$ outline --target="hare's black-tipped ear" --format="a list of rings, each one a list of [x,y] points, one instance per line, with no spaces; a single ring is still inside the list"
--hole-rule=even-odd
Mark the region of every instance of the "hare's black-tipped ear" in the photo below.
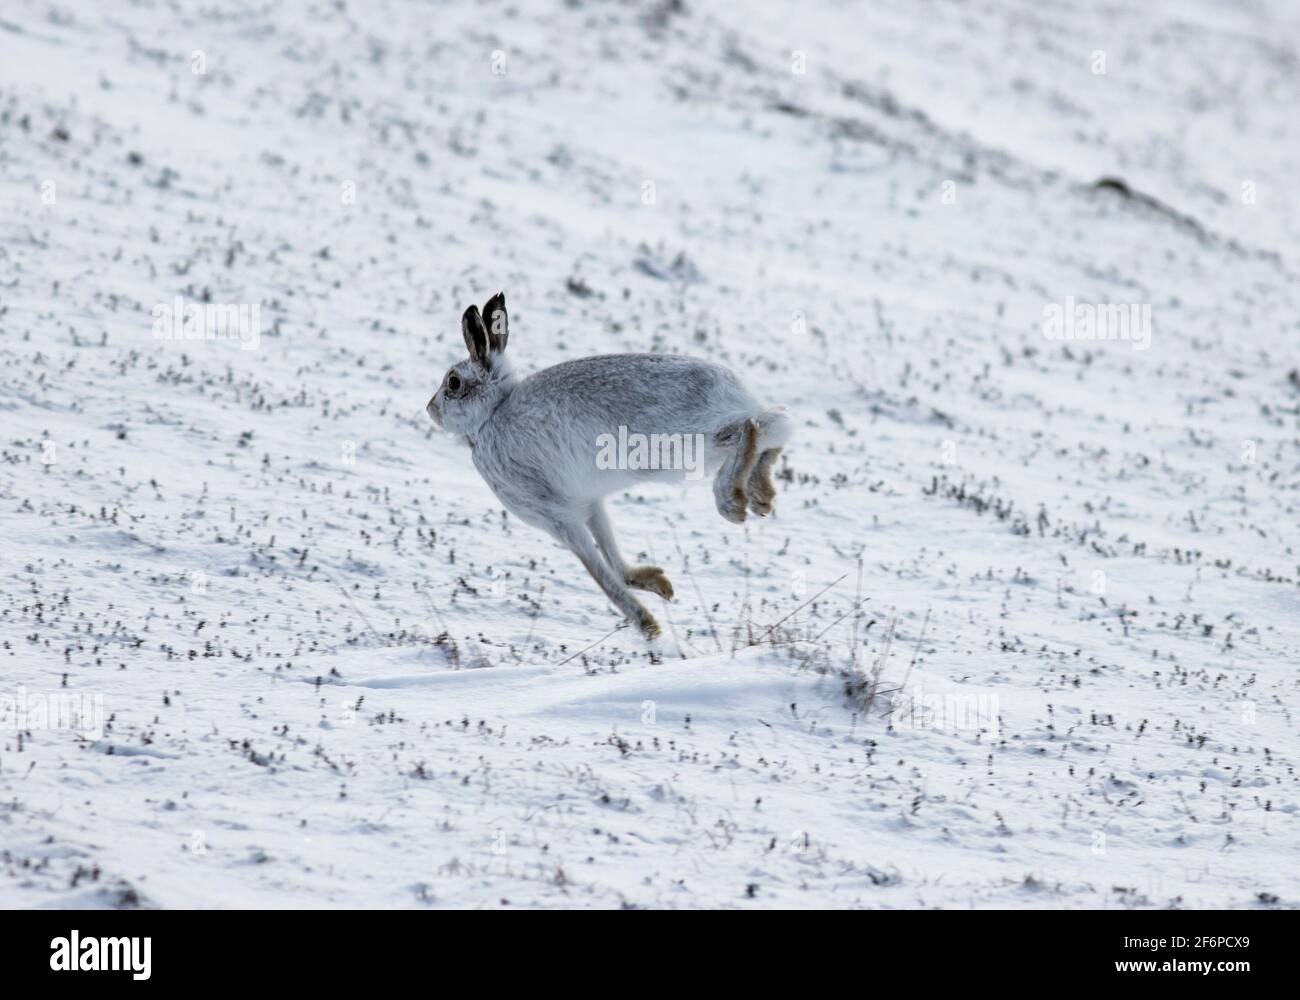
[[[471,359],[483,367],[488,367],[489,347],[488,335],[477,306],[472,305],[464,312],[462,320],[462,330],[467,350]]]
[[[488,300],[483,309],[482,315],[488,334],[490,347],[495,352],[503,352],[506,348],[508,340],[508,315],[506,310],[504,293],[500,292]]]

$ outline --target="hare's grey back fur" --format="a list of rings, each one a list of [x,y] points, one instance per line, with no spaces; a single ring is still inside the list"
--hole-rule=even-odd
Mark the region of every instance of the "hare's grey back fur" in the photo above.
[[[508,331],[503,295],[495,296],[480,313],[475,306],[466,311],[462,327],[471,358],[451,368],[428,407],[431,417],[469,442],[476,468],[503,505],[524,522],[544,530],[573,550],[617,607],[651,636],[658,633],[658,625],[627,588],[647,589],[671,598],[671,585],[658,567],[628,567],[622,558],[601,500],[639,480],[679,481],[690,477],[687,468],[630,468],[597,460],[613,438],[671,440],[698,446],[691,468],[715,474],[714,493],[718,509],[728,520],[743,522],[747,508],[763,516],[772,510],[771,469],[792,428],[783,411],[761,407],[730,370],[715,363],[677,356],[644,354],[607,355],[567,361],[517,381],[504,357]]]
[[[668,435],[702,435],[704,471],[715,472],[733,446],[739,424],[762,410],[730,371],[713,363],[674,356],[641,354],[596,356],[562,363],[521,380],[495,409],[475,441],[474,462],[483,477],[505,503],[548,508],[558,498],[578,502],[597,500],[640,479],[681,480],[687,477],[686,469],[601,469],[596,462],[603,435]]]

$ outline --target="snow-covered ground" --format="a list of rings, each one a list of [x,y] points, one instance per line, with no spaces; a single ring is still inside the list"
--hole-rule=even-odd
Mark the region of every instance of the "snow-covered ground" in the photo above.
[[[1028,0],[706,3],[57,3],[9,0],[0,15],[0,712],[0,904],[7,906],[1255,907],[1299,905],[1300,390],[1296,270],[1300,11],[1284,0],[1098,4]],[[678,598],[647,601],[672,634],[653,657],[567,552],[504,513],[455,440],[437,433],[422,408],[448,366],[463,357],[459,313],[501,288],[508,294],[514,362],[525,371],[593,353],[646,349],[719,359],[796,419],[774,517],[734,527],[717,516],[709,489],[654,488],[614,498],[611,510],[628,555],[664,566]],[[1150,341],[1060,342],[1043,333],[1051,305],[1149,305]],[[154,316],[182,301],[250,307],[242,341],[158,339]],[[85,704],[82,726],[46,716]]]

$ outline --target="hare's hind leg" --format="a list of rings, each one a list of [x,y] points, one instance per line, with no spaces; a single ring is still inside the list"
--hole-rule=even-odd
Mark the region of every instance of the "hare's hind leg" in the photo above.
[[[732,523],[741,523],[745,520],[748,497],[746,491],[751,474],[759,457],[758,443],[761,432],[759,425],[754,419],[747,419],[724,433],[726,437],[734,436],[735,440],[731,453],[723,463],[716,476],[714,486],[715,503],[720,514]]]
[[[671,600],[674,594],[672,585],[659,567],[650,565],[627,566],[619,551],[613,530],[602,501],[598,501],[593,504],[591,515],[588,520],[588,526],[600,551],[610,566],[630,587],[655,593],[667,600]]]
[[[583,524],[565,519],[553,521],[550,527],[552,534],[573,552],[619,611],[635,624],[648,639],[655,639],[660,633],[660,626],[654,618],[634,597],[619,573],[610,564],[597,548],[592,535]]]
[[[771,448],[761,453],[748,482],[748,490],[749,510],[760,516],[766,516],[772,512],[776,490],[771,478],[771,470],[781,451],[781,448]]]
[[[750,511],[760,516],[766,516],[772,512],[776,491],[771,476],[771,471],[784,446],[791,436],[792,428],[789,418],[782,407],[765,411],[756,418],[761,432],[758,443],[760,454],[747,483],[747,491]]]

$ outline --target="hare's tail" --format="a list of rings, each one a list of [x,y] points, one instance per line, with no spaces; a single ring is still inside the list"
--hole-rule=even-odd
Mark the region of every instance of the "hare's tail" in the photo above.
[[[793,424],[783,406],[761,412],[754,419],[759,431],[757,447],[760,457],[768,451],[785,447],[793,434]]]

